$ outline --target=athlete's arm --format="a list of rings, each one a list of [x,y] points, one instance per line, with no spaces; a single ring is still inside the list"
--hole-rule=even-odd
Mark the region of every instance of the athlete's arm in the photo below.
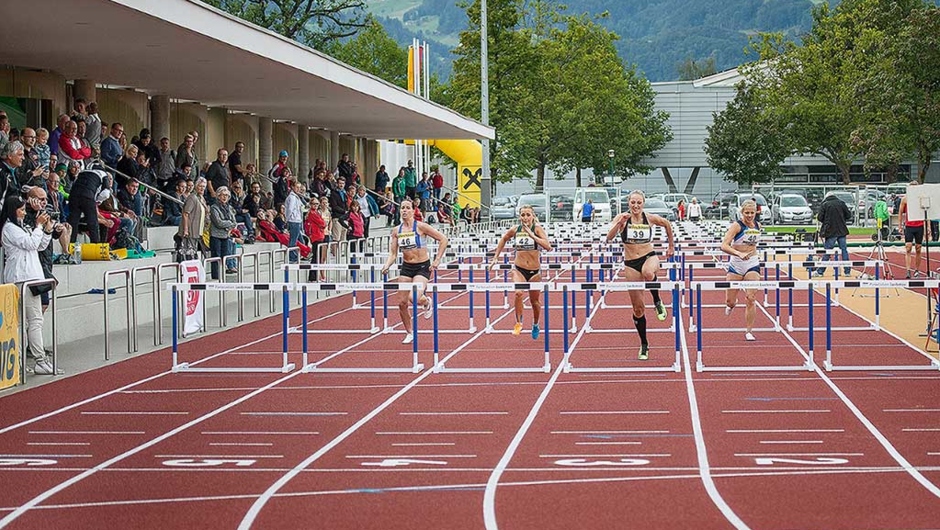
[[[390,232],[390,246],[389,255],[385,263],[381,272],[383,276],[387,274],[390,267],[397,257],[398,255],[398,240],[397,235],[399,230],[398,226]]]
[[[616,235],[621,232],[626,224],[628,214],[620,213],[614,220],[608,232],[606,239],[608,243],[613,240]]]
[[[734,249],[731,245],[733,239],[741,230],[740,224],[735,222],[730,225],[727,230],[722,241],[721,250],[730,255],[745,259],[748,253]]]
[[[649,214],[648,217],[652,224],[656,224],[660,226],[664,227],[666,234],[668,247],[667,248],[666,257],[671,258],[675,252],[674,240],[671,223],[666,219],[661,216],[653,214]]]
[[[490,268],[497,266],[499,256],[510,238],[514,237],[516,230],[514,227],[507,230],[500,240],[495,250],[491,261]]]
[[[533,240],[541,247],[546,251],[551,251],[553,247],[550,241],[547,236],[547,234],[540,224],[536,224],[534,227],[535,230],[533,236]]]

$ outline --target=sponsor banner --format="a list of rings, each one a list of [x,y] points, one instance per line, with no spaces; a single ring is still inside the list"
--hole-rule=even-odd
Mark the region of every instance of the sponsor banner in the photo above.
[[[0,364],[0,389],[11,387],[20,383],[20,352],[19,289],[13,284],[0,285],[0,357],[2,357],[2,364]]]
[[[203,308],[205,301],[205,291],[195,290],[184,291],[183,301],[184,299],[184,328],[183,335],[187,336],[204,330],[203,312]],[[198,260],[183,261],[180,266],[182,279],[182,283],[205,283],[205,271],[202,262]]]

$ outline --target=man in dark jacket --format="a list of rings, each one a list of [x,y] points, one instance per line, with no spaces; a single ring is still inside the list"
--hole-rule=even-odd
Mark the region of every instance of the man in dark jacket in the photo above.
[[[821,225],[820,236],[824,241],[824,248],[828,250],[834,248],[837,243],[840,248],[843,261],[848,261],[849,257],[846,241],[848,230],[847,225],[853,217],[846,204],[833,193],[829,192],[820,206],[817,218]],[[817,268],[816,276],[823,276],[825,268]],[[851,274],[851,267],[845,267],[844,272],[847,277]],[[830,259],[829,254],[823,259]]]

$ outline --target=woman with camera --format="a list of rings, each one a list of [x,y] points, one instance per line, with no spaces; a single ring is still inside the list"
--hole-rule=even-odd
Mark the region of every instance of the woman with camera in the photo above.
[[[26,215],[26,203],[17,195],[6,198],[0,215],[1,235],[0,239],[5,256],[3,275],[3,283],[15,283],[20,289],[25,282],[45,279],[38,251],[49,245],[56,225],[47,212],[43,211],[37,216],[35,228],[29,230],[24,223]],[[55,373],[52,363],[47,359],[43,344],[42,330],[44,321],[40,294],[33,293],[33,289],[26,289],[23,293],[22,303],[25,310],[28,342],[28,353],[35,361],[35,374],[50,375]]]

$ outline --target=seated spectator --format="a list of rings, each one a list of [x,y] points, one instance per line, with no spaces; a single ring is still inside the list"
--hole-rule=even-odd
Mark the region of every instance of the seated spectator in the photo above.
[[[84,168],[85,160],[91,161],[92,151],[90,147],[84,139],[77,136],[78,132],[78,125],[74,120],[69,120],[63,133],[59,138],[59,148],[57,153],[59,160],[68,162],[73,161],[79,162]]]
[[[231,185],[232,195],[229,202],[236,212],[236,220],[246,228],[244,234],[246,244],[251,244],[254,240],[254,224],[251,207],[248,203],[249,199],[245,193],[243,187],[243,179],[239,179]]]
[[[48,167],[52,168],[51,161],[51,151],[48,144],[49,138],[49,131],[46,129],[41,127],[36,130],[37,138],[37,142],[34,148],[36,150],[39,164]]]
[[[182,216],[182,204],[169,200],[163,200],[163,226],[179,226]],[[177,179],[174,191],[169,194],[182,202],[185,202],[186,181],[181,179]]]
[[[272,221],[268,220],[268,213],[260,210],[258,220],[258,232],[257,239],[262,241],[273,242],[277,242],[286,247],[290,239],[287,233],[279,231]],[[298,241],[297,245],[303,258],[307,258],[310,253],[310,246]]]
[[[108,218],[117,219],[119,224],[119,229],[124,229],[130,234],[134,234],[138,223],[123,211],[114,191],[113,192],[109,185],[108,189],[103,189],[97,198],[99,211],[109,214]],[[113,243],[112,239],[108,238],[107,243]]]
[[[97,219],[100,230],[104,230],[105,236],[97,238],[113,247],[115,245],[117,232],[121,229],[121,225],[122,221],[127,220],[119,217],[119,212],[107,208],[112,208],[112,198],[110,189],[103,189],[98,194],[96,198],[98,202]],[[89,227],[89,234],[93,228]]]
[[[445,194],[438,208],[438,217],[441,224],[446,225],[454,226],[455,222],[453,216],[453,210],[451,204],[452,203],[450,193],[445,193]]]
[[[118,162],[116,168],[118,172],[114,178],[120,187],[124,186],[128,180],[136,177],[140,169],[137,159],[139,153],[139,149],[135,145],[131,144],[124,151],[124,155]]]

